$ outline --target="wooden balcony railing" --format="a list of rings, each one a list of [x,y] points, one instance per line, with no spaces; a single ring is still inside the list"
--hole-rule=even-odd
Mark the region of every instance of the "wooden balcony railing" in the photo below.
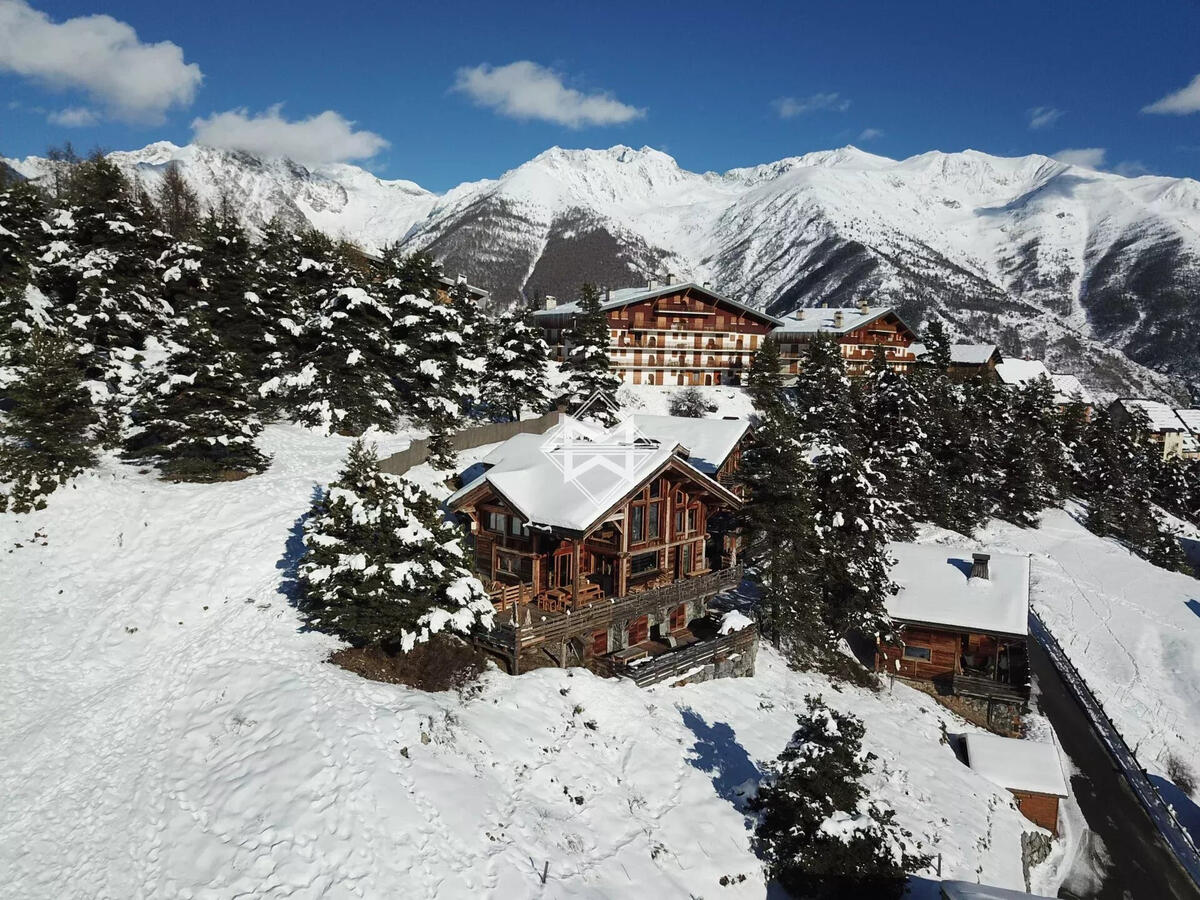
[[[952,691],[957,695],[1015,703],[1023,703],[1029,699],[1030,691],[1028,686],[1007,684],[986,678],[959,674],[954,674],[952,678]]]
[[[696,642],[684,648],[667,652],[655,657],[632,664],[614,662],[611,667],[611,674],[630,678],[641,688],[680,678],[693,669],[708,664],[719,658],[749,651],[757,637],[756,627],[751,626],[739,631]]]

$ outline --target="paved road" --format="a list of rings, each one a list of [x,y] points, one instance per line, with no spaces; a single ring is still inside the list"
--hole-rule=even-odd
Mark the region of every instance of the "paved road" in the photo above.
[[[1034,640],[1029,641],[1030,664],[1040,689],[1039,706],[1054,728],[1063,749],[1081,773],[1072,779],[1072,789],[1088,825],[1103,841],[1112,860],[1103,887],[1093,896],[1099,900],[1130,898],[1134,900],[1200,900],[1200,890],[1178,863],[1173,853],[1116,766],[1089,719],[1061,678],[1044,649]],[[1074,896],[1064,892],[1061,897]]]

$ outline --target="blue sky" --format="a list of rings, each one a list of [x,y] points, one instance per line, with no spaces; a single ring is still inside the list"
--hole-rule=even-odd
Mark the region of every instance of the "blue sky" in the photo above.
[[[662,148],[691,170],[722,170],[851,143],[897,159],[931,149],[977,149],[1003,155],[1073,151],[1077,160],[1108,169],[1200,177],[1200,6],[1198,2],[1080,3],[849,2],[716,4],[420,3],[209,2],[201,4],[0,0],[0,155],[24,156],[69,139],[79,148],[133,149],[160,138],[186,144],[198,132],[211,142],[289,152],[310,162],[341,159],[436,190],[498,174],[551,146],[604,147],[619,143]]]

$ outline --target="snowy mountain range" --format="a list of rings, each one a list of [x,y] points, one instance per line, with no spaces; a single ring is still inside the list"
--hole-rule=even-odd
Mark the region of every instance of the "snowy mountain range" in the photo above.
[[[1053,369],[1076,372],[1101,393],[1180,391],[1186,381],[1200,388],[1200,182],[1149,175],[1128,179],[1035,155],[1010,159],[977,152],[929,152],[900,162],[847,147],[719,173],[688,172],[662,151],[617,146],[606,150],[551,149],[496,179],[465,183],[439,196],[408,181],[384,180],[350,164],[316,168],[224,150],[159,142],[137,151],[112,153],[110,158],[151,187],[172,159],[207,202],[228,193],[252,227],[278,215],[375,249],[393,241],[434,252],[452,274],[463,272],[506,305],[545,294],[571,294],[583,280],[616,287],[641,283],[649,272],[712,282],[719,290],[777,314],[802,306],[851,303],[861,297],[897,305],[915,327],[938,314],[960,339],[998,342],[1006,352],[1044,356]],[[44,176],[47,162],[33,157],[7,162],[29,178]]]

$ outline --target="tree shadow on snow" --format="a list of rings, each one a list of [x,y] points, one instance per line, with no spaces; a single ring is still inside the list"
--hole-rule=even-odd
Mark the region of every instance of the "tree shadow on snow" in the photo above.
[[[747,798],[754,795],[763,773],[737,740],[734,730],[725,722],[708,724],[701,715],[690,708],[682,708],[680,712],[685,725],[696,738],[687,760],[692,767],[711,775],[713,785],[718,795],[740,811],[744,811]]]
[[[1179,540],[1185,556],[1195,571],[1198,578],[1200,578],[1200,540],[1192,538],[1181,536]]]
[[[295,520],[289,530],[283,554],[276,564],[276,569],[281,572],[281,579],[277,591],[286,597],[290,605],[298,608],[300,600],[299,579],[299,566],[305,552],[304,539],[304,525],[310,513],[306,511]],[[321,486],[314,484],[312,491],[312,502],[320,500],[324,492]]]

